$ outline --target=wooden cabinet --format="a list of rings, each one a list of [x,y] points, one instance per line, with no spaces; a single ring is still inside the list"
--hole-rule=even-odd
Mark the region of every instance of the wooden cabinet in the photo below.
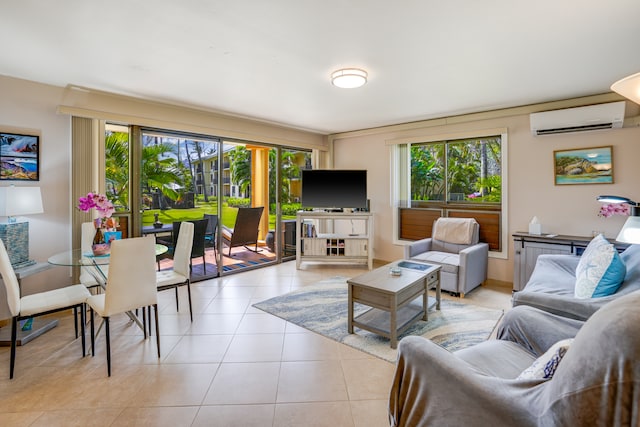
[[[298,243],[296,247],[296,264],[299,269],[301,263],[307,261],[331,263],[344,263],[367,264],[368,268],[372,268],[373,217],[371,213],[324,212],[302,211],[297,214]]]
[[[527,283],[532,273],[539,255],[546,254],[556,254],[581,255],[584,250],[593,237],[583,236],[551,235],[546,234],[540,235],[534,235],[523,232],[518,232],[513,234],[514,242],[514,270],[513,291],[521,291]],[[629,245],[611,240],[618,251],[623,251]]]

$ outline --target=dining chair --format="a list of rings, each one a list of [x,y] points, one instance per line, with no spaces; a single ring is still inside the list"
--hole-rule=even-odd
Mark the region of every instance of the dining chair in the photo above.
[[[73,309],[76,314],[79,309],[81,315],[81,329],[82,355],[85,356],[85,302],[91,294],[85,286],[80,284],[67,286],[53,290],[22,296],[18,280],[9,258],[4,242],[0,238],[0,274],[5,287],[8,306],[12,317],[11,328],[10,373],[10,380],[14,374],[17,340],[17,334],[18,322],[30,318]]]
[[[158,324],[157,295],[155,264],[155,239],[144,237],[139,237],[113,241],[111,244],[109,273],[104,293],[90,296],[87,301],[90,307],[92,357],[95,356],[95,345],[94,312],[103,318],[105,331],[108,375],[111,376],[111,363],[110,332],[109,323],[112,316],[142,308],[142,313],[147,306],[153,306],[155,310],[155,320],[158,358],[160,358],[160,340]],[[145,340],[147,337],[146,328],[143,327]]]
[[[190,258],[192,249],[195,224],[188,221],[183,221],[180,226],[180,230],[176,244],[173,257],[173,268],[169,270],[156,271],[156,276],[157,290],[162,291],[173,288],[175,289],[176,303],[176,308],[179,312],[179,303],[178,288],[182,286],[187,286],[191,321],[193,321],[190,282]]]

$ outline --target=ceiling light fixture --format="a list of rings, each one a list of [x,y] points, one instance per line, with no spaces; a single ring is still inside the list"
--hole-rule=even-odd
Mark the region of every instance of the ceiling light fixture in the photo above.
[[[333,85],[342,88],[355,88],[363,86],[367,81],[368,73],[362,69],[350,68],[346,68],[335,71],[331,74],[331,81]]]
[[[612,84],[610,89],[640,105],[640,73],[636,73],[636,74],[626,77]]]

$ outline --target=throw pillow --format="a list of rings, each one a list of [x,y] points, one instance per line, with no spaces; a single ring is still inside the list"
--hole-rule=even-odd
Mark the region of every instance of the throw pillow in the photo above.
[[[534,361],[531,366],[524,370],[516,379],[548,379],[552,378],[560,362],[568,350],[570,345],[573,341],[573,338],[569,338],[558,342],[552,346],[541,356]]]
[[[592,239],[583,253],[576,269],[576,282],[574,294],[576,298],[583,299],[601,297],[614,294],[618,289],[624,280],[626,273],[626,267],[614,246],[610,243],[600,234]]]

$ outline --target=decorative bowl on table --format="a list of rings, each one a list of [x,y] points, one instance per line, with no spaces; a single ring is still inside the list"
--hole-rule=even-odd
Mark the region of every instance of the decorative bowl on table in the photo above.
[[[107,243],[99,243],[101,244],[96,244],[92,245],[92,251],[94,256],[101,256],[106,255],[110,253],[110,245]]]
[[[162,228],[164,224],[161,222],[154,222],[153,225],[154,228],[158,229]]]

